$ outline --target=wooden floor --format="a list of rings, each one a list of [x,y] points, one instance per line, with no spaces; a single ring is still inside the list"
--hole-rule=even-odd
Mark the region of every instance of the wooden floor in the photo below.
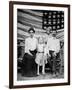
[[[50,79],[55,79],[53,78],[58,79],[64,78],[64,74],[62,73],[63,74],[59,74],[55,76],[53,76],[53,74],[47,72],[45,75],[40,74],[39,76],[32,77],[28,77],[22,76],[19,72],[17,78],[18,81],[25,80],[42,80],[47,79],[45,80]]]

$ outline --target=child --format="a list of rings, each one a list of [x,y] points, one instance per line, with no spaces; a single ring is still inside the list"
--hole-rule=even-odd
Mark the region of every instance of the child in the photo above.
[[[45,74],[45,65],[47,62],[47,55],[45,53],[45,44],[43,38],[44,37],[39,37],[39,39],[37,47],[37,52],[35,61],[37,64],[37,75],[39,75],[39,67],[42,66],[42,74]]]

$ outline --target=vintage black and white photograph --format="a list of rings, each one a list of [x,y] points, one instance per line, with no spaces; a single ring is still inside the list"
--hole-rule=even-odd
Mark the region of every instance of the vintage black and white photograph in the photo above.
[[[13,44],[14,48],[13,50],[14,54],[13,67],[14,68],[13,75],[14,84],[17,85],[27,85],[44,84],[48,84],[61,83],[68,82],[68,61],[68,30],[69,28],[68,23],[69,25],[68,16],[68,8],[63,6],[64,7],[47,6],[23,5],[19,5],[15,4],[13,8],[14,8],[13,15],[14,19],[13,17],[14,24],[13,22],[13,30],[14,34],[13,41],[14,39]]]
[[[46,10],[40,10],[22,9],[18,9],[17,12],[17,60],[18,58],[17,63],[17,80],[36,80],[45,79],[60,78],[64,78],[64,11]]]

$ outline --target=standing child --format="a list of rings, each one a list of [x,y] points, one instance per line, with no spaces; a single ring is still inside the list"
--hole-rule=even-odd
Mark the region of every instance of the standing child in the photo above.
[[[37,65],[37,75],[41,74],[39,72],[39,67],[42,66],[42,74],[45,74],[45,65],[47,62],[47,55],[45,53],[45,44],[43,38],[44,37],[39,37],[39,39],[37,47],[37,53],[35,61],[36,61]]]

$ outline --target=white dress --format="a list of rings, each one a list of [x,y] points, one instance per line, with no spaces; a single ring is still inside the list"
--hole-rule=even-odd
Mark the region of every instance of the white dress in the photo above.
[[[44,50],[45,44],[38,44],[38,52],[37,52],[35,61],[38,65],[42,66],[42,65],[47,63],[47,56],[43,53],[45,53]]]

